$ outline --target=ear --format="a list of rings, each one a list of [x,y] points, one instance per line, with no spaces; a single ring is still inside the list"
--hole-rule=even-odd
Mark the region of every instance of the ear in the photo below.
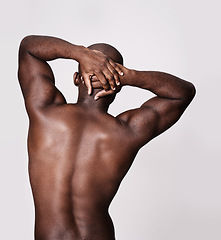
[[[75,86],[79,86],[80,82],[79,77],[79,73],[77,72],[75,72],[73,76],[73,79]]]

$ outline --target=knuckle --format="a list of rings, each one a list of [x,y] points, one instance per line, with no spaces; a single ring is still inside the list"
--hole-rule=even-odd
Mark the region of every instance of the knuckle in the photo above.
[[[107,90],[109,89],[109,84],[104,84],[103,87],[106,91]]]
[[[110,81],[114,81],[114,75],[110,75],[109,80]]]
[[[109,87],[109,84],[108,83],[104,83],[103,86],[105,87]]]

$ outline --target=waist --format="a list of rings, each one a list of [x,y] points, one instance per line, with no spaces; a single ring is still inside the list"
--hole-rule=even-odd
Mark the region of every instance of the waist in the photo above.
[[[114,229],[112,221],[109,214],[105,214],[96,218],[96,217],[92,219],[84,218],[77,216],[70,215],[69,218],[67,215],[50,217],[44,218],[39,217],[36,213],[35,234],[35,240],[52,240],[56,239],[63,240],[69,239],[70,240],[81,240],[85,239],[94,240],[115,240],[114,233]]]

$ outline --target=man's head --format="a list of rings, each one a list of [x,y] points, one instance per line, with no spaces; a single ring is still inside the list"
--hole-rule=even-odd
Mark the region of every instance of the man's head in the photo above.
[[[96,50],[101,52],[109,57],[115,62],[120,64],[123,65],[123,58],[119,51],[115,48],[112,46],[108,44],[102,43],[95,43],[97,44],[90,45],[88,48],[92,50]],[[80,82],[79,75],[76,75],[74,76],[79,78],[77,79],[75,77],[74,82],[76,83],[74,84],[79,86],[79,91],[82,87],[85,91],[86,90],[85,85],[84,87],[81,81]],[[116,95],[117,94],[114,94],[107,96],[110,100],[110,102],[109,104],[113,101]],[[94,92],[97,92],[98,89],[94,89]],[[93,77],[92,80],[93,82]],[[81,90],[80,92],[82,92]]]

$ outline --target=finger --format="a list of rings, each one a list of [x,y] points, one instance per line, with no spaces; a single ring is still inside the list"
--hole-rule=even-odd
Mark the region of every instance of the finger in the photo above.
[[[82,75],[80,78],[82,84],[84,84],[84,80]]]
[[[108,69],[104,69],[106,70],[103,70],[103,73],[110,86],[112,90],[116,90],[116,86],[114,76]]]
[[[86,74],[84,74],[83,77],[84,82],[87,88],[89,96],[92,92],[92,88],[90,78],[90,76]]]
[[[110,62],[110,66],[111,66],[113,70],[112,69],[113,72],[111,73],[113,73],[116,85],[119,86],[120,84],[119,71],[122,76],[123,74],[124,73],[120,70],[119,69],[118,73],[114,67],[121,69],[116,64],[116,63],[111,60]]]
[[[107,80],[103,74],[101,73],[97,73],[95,74],[101,83],[105,91],[106,89],[106,91],[109,90],[110,87],[108,82],[107,81]]]
[[[106,90],[102,90],[100,91],[94,96],[94,100],[97,100],[102,97],[113,94],[116,92],[112,90],[104,91]]]
[[[116,90],[116,85],[119,85],[120,83],[119,75],[117,71],[116,71],[114,67],[113,69],[113,67],[109,62],[107,65],[108,70],[111,72],[112,76],[113,74],[115,88]]]
[[[119,75],[123,76],[124,74],[119,65],[121,64],[117,64],[111,59],[109,59],[109,62],[112,66],[118,73]]]
[[[98,81],[100,80],[96,77],[98,76],[92,75],[90,78],[91,82]]]
[[[92,84],[92,88],[95,89],[99,89],[97,88],[103,89],[103,87],[101,83],[99,82],[101,81],[93,81]]]

